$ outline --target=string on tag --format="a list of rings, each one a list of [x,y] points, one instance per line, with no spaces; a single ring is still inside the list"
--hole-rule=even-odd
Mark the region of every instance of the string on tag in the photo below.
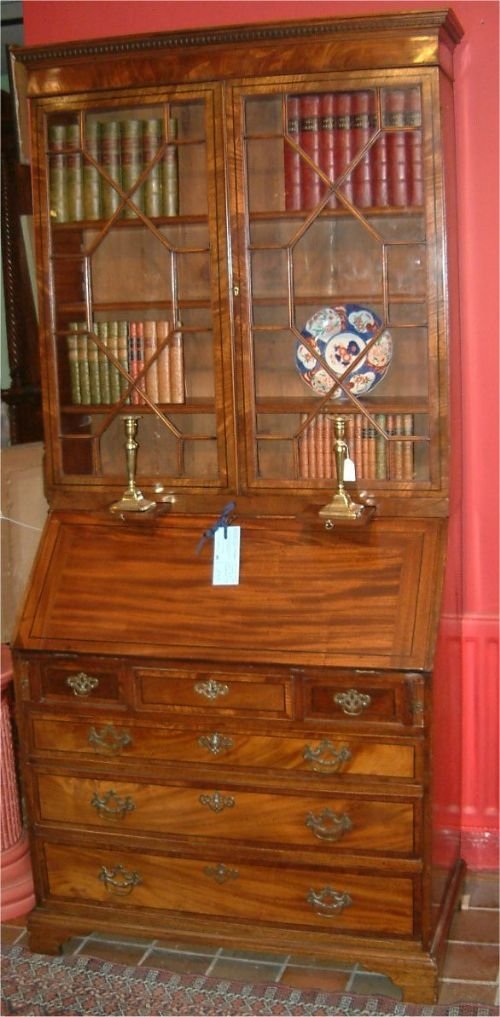
[[[196,554],[200,553],[206,541],[213,538],[217,530],[222,527],[224,530],[224,537],[227,538],[227,529],[231,522],[232,521],[231,514],[236,508],[236,503],[231,500],[223,509],[220,515],[212,527],[207,528],[202,535],[198,543],[196,550]]]

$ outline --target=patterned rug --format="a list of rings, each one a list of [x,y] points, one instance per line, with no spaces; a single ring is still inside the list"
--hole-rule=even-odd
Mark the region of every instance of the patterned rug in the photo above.
[[[112,1017],[174,1017],[180,1015],[227,1017],[243,1017],[247,1015],[278,1015],[282,1017],[351,1017],[393,1015],[400,1017],[436,1015],[489,1015],[495,1013],[494,1009],[476,1004],[429,1006],[406,1004],[384,998],[296,989],[276,984],[256,984],[223,980],[211,977],[171,973],[150,968],[122,966],[90,957],[51,957],[28,953],[20,946],[2,947],[1,1015],[45,1015]]]

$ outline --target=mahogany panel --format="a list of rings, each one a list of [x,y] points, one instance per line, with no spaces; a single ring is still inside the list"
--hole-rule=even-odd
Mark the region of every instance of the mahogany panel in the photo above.
[[[85,650],[89,652],[139,653],[196,658],[218,651],[221,645],[232,659],[359,666],[425,667],[430,660],[435,636],[443,531],[440,520],[378,520],[362,532],[335,534],[306,529],[290,520],[285,525],[273,520],[242,520],[242,554],[239,586],[212,586],[210,545],[195,553],[200,536],[213,521],[203,517],[171,517],[146,530],[84,517],[54,518],[49,529],[57,528],[50,568],[40,577],[42,596],[32,606],[34,621],[21,627],[21,645],[25,648]],[[105,610],[100,600],[106,591]]]

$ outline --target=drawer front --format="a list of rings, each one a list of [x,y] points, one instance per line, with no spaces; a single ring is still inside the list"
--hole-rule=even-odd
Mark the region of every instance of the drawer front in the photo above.
[[[348,733],[341,738],[318,735],[257,735],[215,725],[190,731],[167,727],[153,727],[106,717],[94,721],[32,716],[32,742],[36,752],[56,754],[74,753],[81,757],[156,760],[175,763],[194,764],[218,768],[233,767],[272,771],[285,771],[315,776],[326,781],[336,776],[350,781],[370,776],[410,781],[421,778],[421,745],[412,743],[384,742],[375,738],[354,736]]]
[[[362,724],[377,723],[407,726],[422,726],[424,721],[423,703],[424,679],[417,675],[411,675],[352,671],[341,677],[322,677],[306,679],[304,685],[304,713],[305,719]]]
[[[39,666],[39,695],[41,699],[54,702],[63,701],[72,706],[85,705],[91,702],[118,702],[124,698],[118,661],[105,661],[98,659],[74,658],[70,660],[57,660],[42,661]]]
[[[166,669],[142,669],[136,671],[139,706],[153,708],[162,706],[175,711],[212,713],[216,715],[242,715],[260,717],[289,718],[292,714],[291,682],[285,677],[211,671],[186,671]]]
[[[71,901],[78,900],[116,907],[174,910],[193,915],[250,920],[267,925],[288,923],[327,932],[355,932],[403,937],[413,935],[414,889],[412,878],[391,874],[385,876],[340,872],[318,867],[298,870],[271,865],[244,864],[230,858],[219,861],[159,855],[45,843],[45,855],[49,893],[53,898]]]
[[[189,837],[201,836],[273,845],[285,848],[290,845],[333,849],[338,845],[350,851],[411,855],[414,851],[414,803],[312,795],[286,795],[246,791],[229,786],[212,788],[150,785],[111,780],[84,779],[50,774],[40,774],[38,781],[41,820],[72,824],[120,828],[123,832],[164,833]]]

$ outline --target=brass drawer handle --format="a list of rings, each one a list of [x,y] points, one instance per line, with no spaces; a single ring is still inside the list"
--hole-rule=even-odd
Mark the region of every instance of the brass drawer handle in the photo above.
[[[359,692],[353,688],[343,692],[336,693],[334,697],[334,702],[341,707],[344,713],[350,716],[357,716],[361,714],[365,708],[369,706],[372,700],[370,695]]]
[[[205,748],[214,755],[229,751],[234,747],[234,743],[232,739],[218,732],[214,732],[207,735],[203,735],[198,738],[198,743],[200,747]]]
[[[103,726],[99,732],[93,727],[89,730],[88,741],[90,745],[92,745],[96,752],[107,754],[120,753],[123,749],[132,745],[132,738],[128,731],[124,729],[121,731],[117,730],[113,724]]]
[[[206,805],[208,808],[217,813],[221,812],[225,809],[235,807],[235,799],[231,796],[225,796],[216,790],[212,795],[203,794],[199,796],[199,800],[202,805]]]
[[[229,687],[227,684],[219,682],[213,679],[209,679],[205,681],[195,683],[194,688],[195,692],[200,695],[205,697],[210,700],[214,700],[220,697],[227,695],[229,691]]]
[[[121,896],[125,896],[130,895],[135,887],[143,882],[141,876],[136,872],[129,872],[121,865],[119,864],[110,870],[106,866],[102,866],[98,877],[104,884],[109,893]]]
[[[135,810],[135,805],[132,799],[128,796],[121,798],[112,788],[101,797],[95,792],[90,802],[91,806],[95,808],[100,817],[107,820],[112,820],[123,819],[127,813]]]
[[[307,744],[303,753],[303,757],[306,762],[311,763],[313,771],[317,773],[329,774],[337,772],[341,769],[343,765],[351,760],[352,756],[351,752],[347,746],[343,746],[338,750],[330,740],[325,739],[315,748]]]
[[[239,871],[235,869],[231,869],[222,863],[217,864],[219,865],[205,867],[204,872],[209,877],[214,879],[214,881],[221,885],[231,880],[239,878]]]
[[[345,892],[340,892],[335,890],[329,886],[325,886],[321,891],[317,892],[311,888],[306,898],[307,902],[311,905],[315,913],[323,917],[331,917],[342,912],[344,908],[352,905],[352,898]]]
[[[318,839],[333,842],[340,840],[344,834],[351,830],[352,826],[352,822],[349,816],[345,813],[337,813],[326,807],[317,817],[311,812],[306,816],[305,824]]]
[[[99,686],[99,679],[88,675],[84,672],[80,672],[76,674],[68,676],[65,683],[70,687],[75,695],[83,697],[88,695]]]

